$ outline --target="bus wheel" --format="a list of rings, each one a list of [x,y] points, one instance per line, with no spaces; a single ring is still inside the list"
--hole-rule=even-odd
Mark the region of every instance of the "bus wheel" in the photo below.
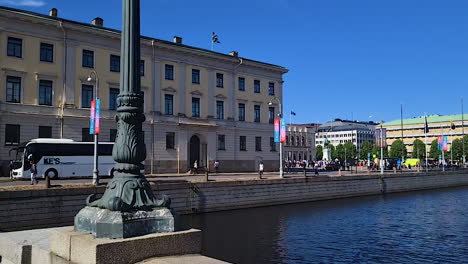
[[[57,170],[53,169],[49,169],[45,172],[45,176],[47,175],[50,177],[48,178],[54,179],[58,179],[58,174]]]
[[[110,176],[109,174],[110,178],[112,178],[114,177],[114,173],[115,171],[113,167],[110,172]]]

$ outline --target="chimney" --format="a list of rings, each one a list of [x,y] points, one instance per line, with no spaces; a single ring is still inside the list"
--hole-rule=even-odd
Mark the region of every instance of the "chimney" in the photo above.
[[[182,37],[174,36],[173,41],[174,43],[178,44],[182,44]]]
[[[98,17],[96,17],[96,18],[92,20],[92,24],[96,26],[103,27],[104,20],[102,18]]]
[[[58,10],[56,8],[52,8],[49,12],[49,16],[56,17],[58,16]]]
[[[231,51],[229,54],[234,57],[238,57],[238,52],[236,51]]]

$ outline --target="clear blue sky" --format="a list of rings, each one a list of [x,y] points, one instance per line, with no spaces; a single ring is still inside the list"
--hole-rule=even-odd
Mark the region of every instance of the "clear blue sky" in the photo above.
[[[460,97],[464,97],[468,104],[468,1],[464,0],[300,0],[296,1],[280,0],[244,0],[228,1],[202,0],[198,1],[162,0],[142,0],[142,34],[171,41],[174,35],[183,37],[185,44],[210,49],[211,31],[218,33],[221,44],[216,45],[215,50],[224,53],[234,50],[239,51],[240,56],[283,66],[291,71],[284,76],[284,108],[287,119],[291,110],[298,114],[293,119],[294,123],[325,122],[333,118],[368,120],[371,114],[374,120],[390,121],[400,118],[400,106],[402,102],[405,118],[428,114],[455,114],[461,112]],[[53,0],[0,0],[0,4],[45,13],[53,7],[58,8],[60,17],[89,23],[96,16],[103,17],[106,26],[120,29],[121,19],[121,0],[85,0],[75,1]]]

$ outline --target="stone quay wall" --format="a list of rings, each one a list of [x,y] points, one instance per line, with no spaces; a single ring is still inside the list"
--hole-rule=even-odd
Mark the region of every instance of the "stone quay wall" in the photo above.
[[[188,214],[255,207],[282,204],[382,194],[382,192],[389,193],[462,186],[468,186],[468,172],[461,171],[452,173],[431,173],[395,174],[387,175],[381,180],[378,175],[370,175],[335,177],[316,177],[254,180],[201,182],[163,183],[151,186],[159,198],[163,193],[169,195],[172,200],[172,206],[178,214]],[[13,231],[58,226],[72,225],[74,217],[85,205],[85,200],[88,195],[95,193],[102,194],[106,187],[77,187],[57,188],[36,190],[0,191],[0,231]]]

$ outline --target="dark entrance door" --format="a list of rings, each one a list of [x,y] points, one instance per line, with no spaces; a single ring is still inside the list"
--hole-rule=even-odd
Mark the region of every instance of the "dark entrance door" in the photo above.
[[[190,157],[189,162],[190,160],[189,167],[189,168],[193,168],[193,167],[195,160],[197,160],[198,168],[200,168],[200,140],[198,136],[194,135],[193,135],[190,140],[190,149],[189,154],[190,152]]]

